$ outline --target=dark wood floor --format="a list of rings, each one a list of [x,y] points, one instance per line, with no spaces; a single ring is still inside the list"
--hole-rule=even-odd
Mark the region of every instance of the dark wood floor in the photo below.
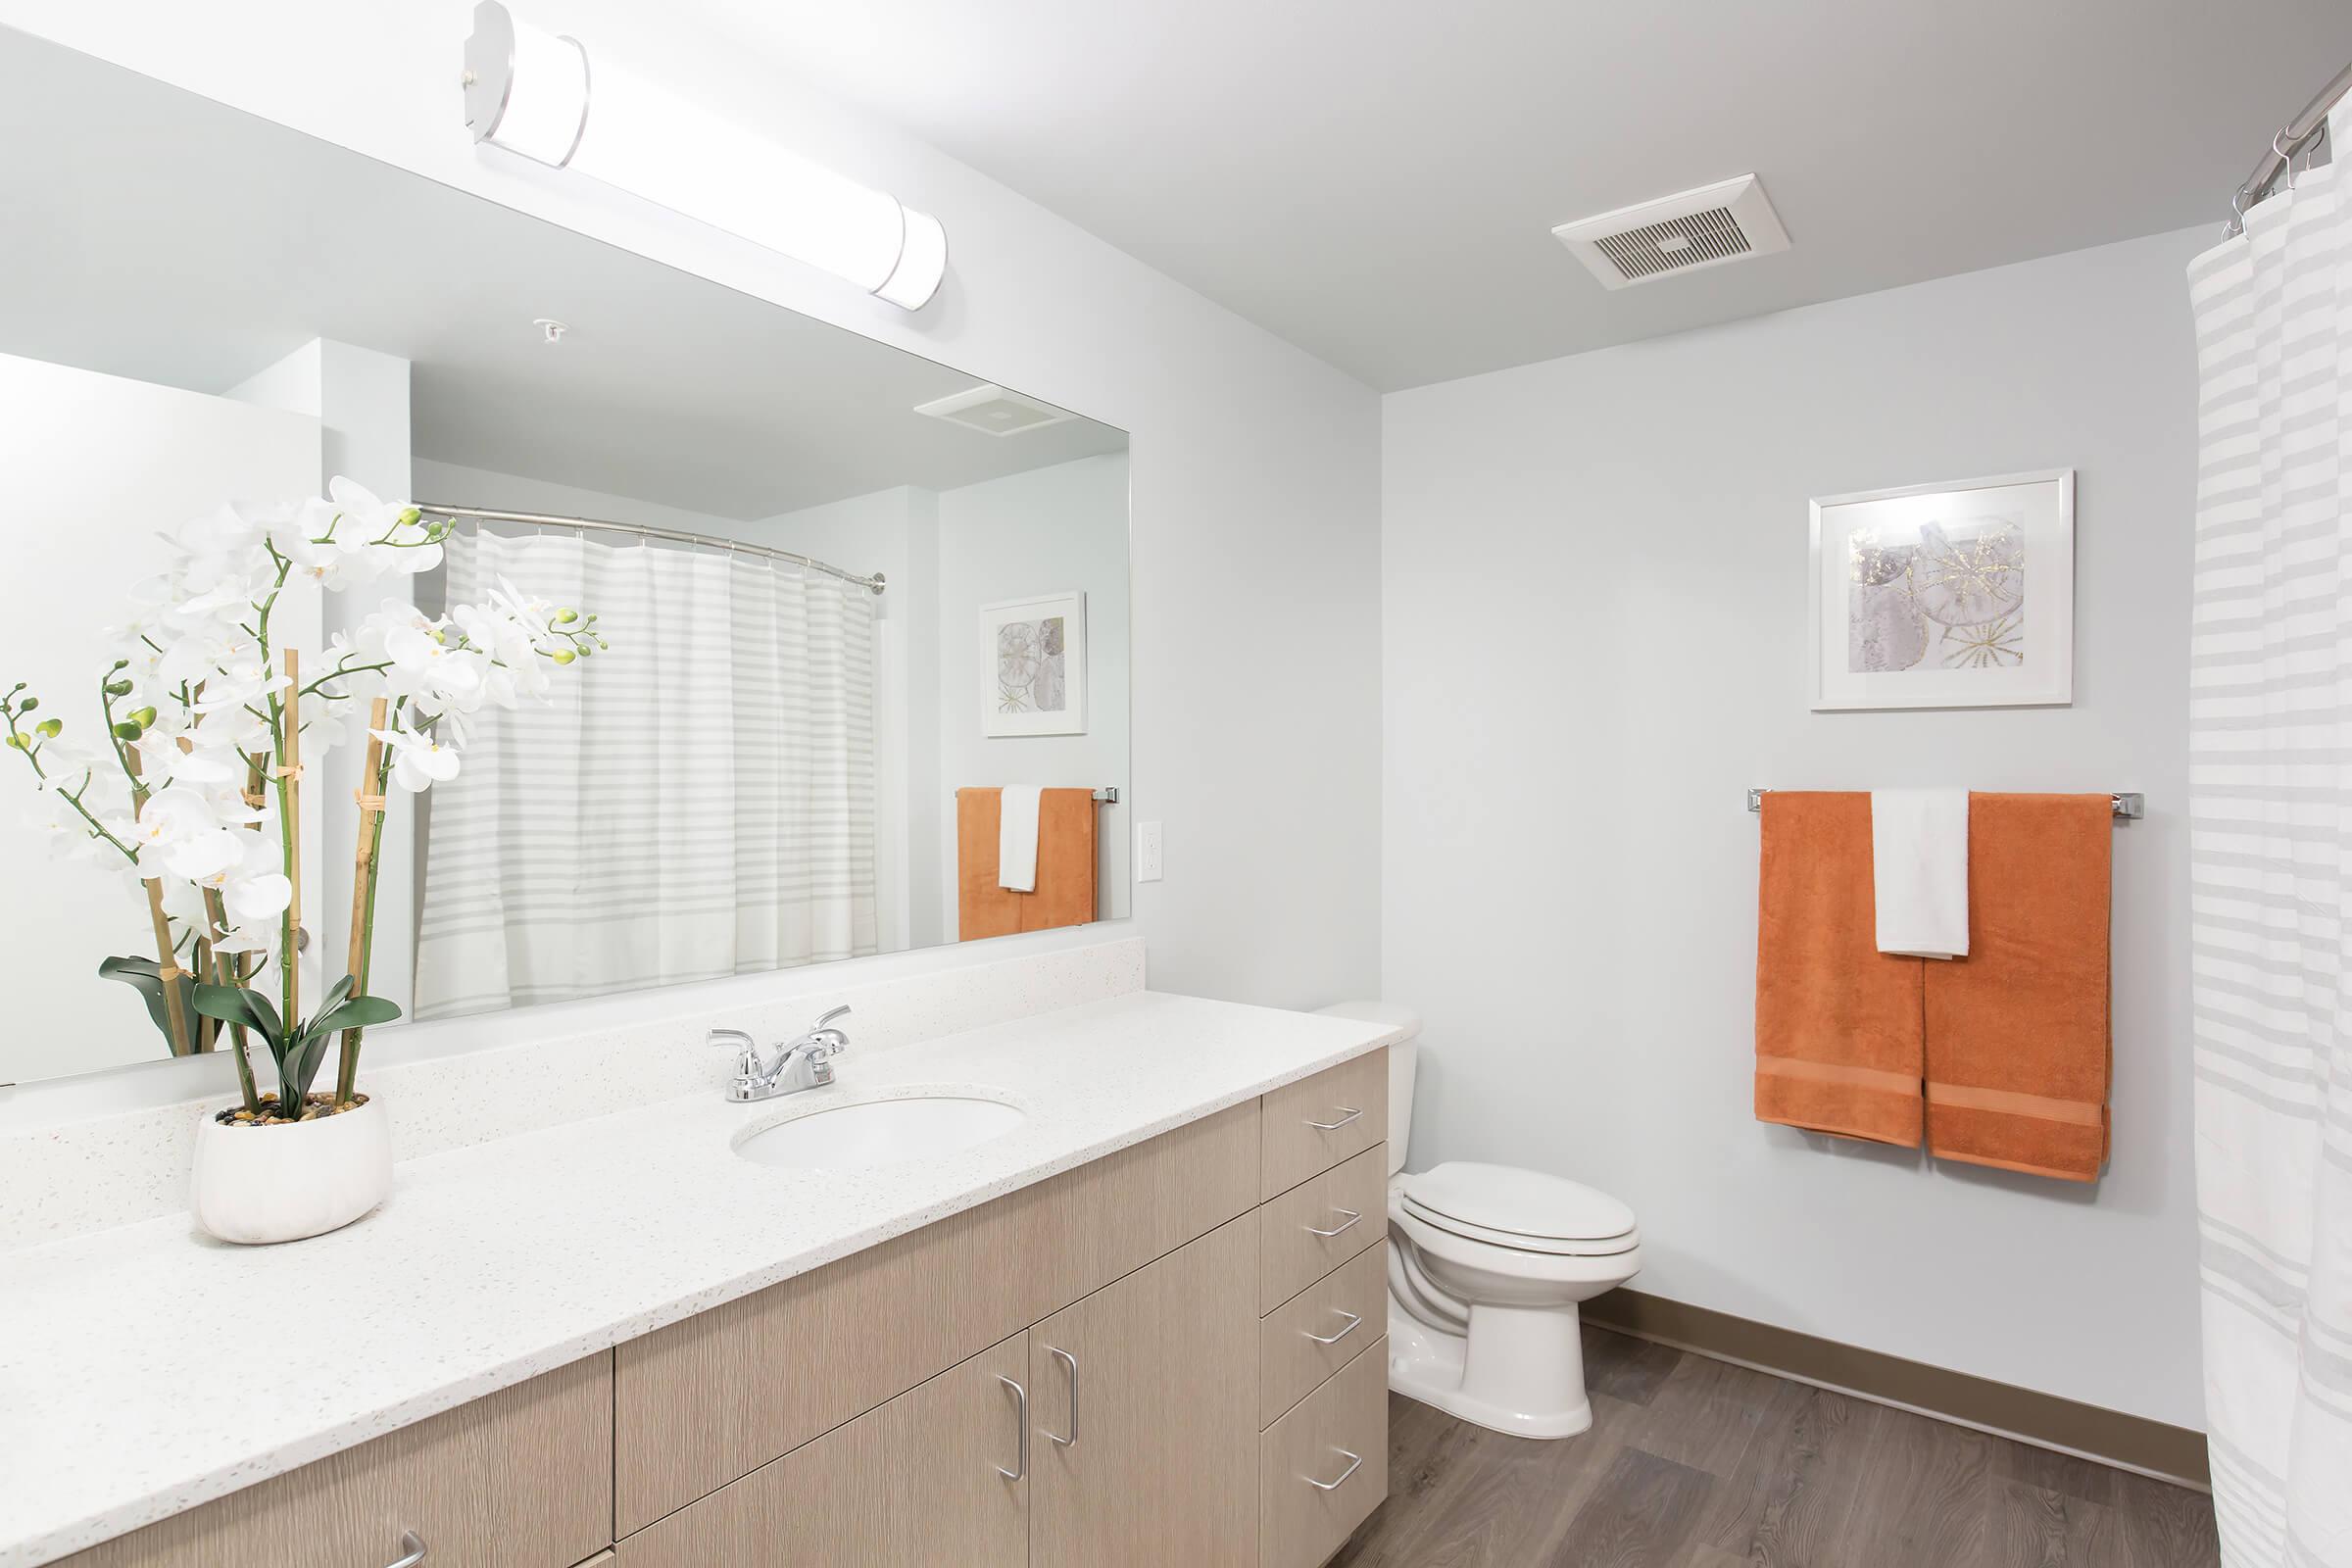
[[[1495,1434],[1392,1395],[1390,1497],[1333,1561],[1335,1568],[2213,1568],[2219,1557],[2210,1501],[2202,1494],[1588,1326],[1585,1347],[1595,1425],[1580,1438],[1540,1443]]]

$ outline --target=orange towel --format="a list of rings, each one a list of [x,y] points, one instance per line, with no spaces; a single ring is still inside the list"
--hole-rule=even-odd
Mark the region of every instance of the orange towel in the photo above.
[[[2114,828],[2110,796],[1975,794],[1970,799],[1970,953],[1964,959],[1926,965],[1928,1145],[1933,1155],[2076,1181],[2095,1181],[2108,1150],[2111,1054],[2109,1001],[2110,867]]]
[[[1002,790],[993,787],[957,789],[958,891],[958,942],[1085,923],[1097,919],[1097,810],[1091,789],[1048,788],[1041,794],[1036,890],[1026,894],[998,886]]]
[[[1870,802],[1866,793],[1774,792],[1762,797],[1757,979],[1755,1111],[1757,1119],[1912,1148],[1922,1140],[1923,959],[1878,953],[1875,934]]]

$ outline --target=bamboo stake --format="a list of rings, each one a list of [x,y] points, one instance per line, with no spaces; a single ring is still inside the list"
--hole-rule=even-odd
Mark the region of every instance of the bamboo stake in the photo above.
[[[302,924],[302,888],[300,835],[300,788],[302,780],[299,651],[290,647],[284,651],[284,666],[289,685],[282,728],[282,764],[279,770],[279,796],[283,832],[284,859],[292,893],[284,919],[281,963],[284,1026],[291,1032],[299,1014],[299,986],[298,950]],[[295,1114],[301,1107],[288,1111],[281,1105],[281,1113]]]
[[[179,968],[168,915],[165,911],[162,881],[158,876],[144,879],[152,927],[159,956],[159,977],[163,987],[172,1054],[190,1054],[191,1045],[185,1004],[177,986],[185,973]],[[134,818],[142,814],[150,794],[138,781],[141,767],[135,744],[123,747],[125,764],[134,781],[133,794]]]
[[[380,696],[372,700],[368,721],[369,737],[360,788],[354,795],[359,810],[347,973],[354,978],[354,995],[367,995],[378,859],[384,803],[382,773],[385,746],[380,737],[389,720],[389,700]],[[341,1036],[335,1104],[347,1103],[354,1094],[362,1029],[356,1026],[346,1029]]]

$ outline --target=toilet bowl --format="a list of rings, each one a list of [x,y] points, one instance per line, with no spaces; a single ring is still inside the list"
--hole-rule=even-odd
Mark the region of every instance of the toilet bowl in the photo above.
[[[1391,1048],[1389,1384],[1393,1390],[1484,1427],[1528,1438],[1563,1438],[1587,1431],[1592,1422],[1581,1352],[1579,1304],[1632,1278],[1640,1266],[1639,1235],[1632,1210],[1604,1193],[1546,1173],[1477,1162],[1446,1162],[1418,1174],[1404,1174],[1418,1047],[1411,1034]],[[1323,1010],[1418,1032],[1418,1018],[1385,1003],[1349,1003]]]

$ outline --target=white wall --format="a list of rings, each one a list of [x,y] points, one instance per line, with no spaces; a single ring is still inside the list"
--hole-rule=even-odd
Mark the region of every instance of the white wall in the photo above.
[[[0,692],[24,680],[43,706],[24,722],[61,718],[67,742],[103,747],[103,717],[96,688],[115,655],[106,628],[130,618],[135,583],[168,564],[156,537],[232,497],[301,497],[316,481],[321,444],[318,421],[215,397],[12,356],[0,356],[0,468],[7,485],[7,608],[0,619]],[[132,988],[96,977],[96,966],[107,956],[157,956],[142,891],[126,872],[98,859],[56,859],[47,835],[18,820],[42,804],[24,757],[0,751],[0,945],[12,1006],[10,1026],[0,1032],[0,1085],[161,1057],[167,1049]],[[102,816],[128,811],[127,787],[99,778],[84,803]]]
[[[1367,991],[1378,971],[1378,399],[1366,388],[897,129],[791,84],[781,61],[705,33],[670,10],[609,0],[545,0],[530,17],[693,91],[705,105],[941,217],[952,240],[952,270],[938,302],[911,318],[825,276],[596,185],[471,146],[462,126],[454,83],[470,0],[248,0],[230,12],[160,1],[0,0],[3,21],[1067,407],[1134,433],[1136,817],[1166,820],[1169,876],[1136,891],[1136,924],[1150,942],[1154,986],[1257,1002],[1305,1004]]]
[[[1128,542],[1123,526],[1130,485],[1126,454],[1108,454],[939,492],[939,786],[931,807],[945,864],[958,854],[954,794],[957,788],[1014,783],[1060,787],[1127,786],[1130,752]],[[983,673],[978,614],[983,605],[1074,590],[1087,595],[1086,732],[1069,736],[985,737],[980,726]],[[1099,905],[1105,917],[1118,918],[1128,910],[1131,805],[1098,808]],[[956,879],[950,875],[940,892],[942,930],[953,941],[959,923]]]
[[[1456,1157],[1514,1162],[1589,1180],[1627,1200],[1641,1217],[1646,1265],[1638,1290],[2186,1426],[2201,1427],[2186,994],[2185,748],[2195,373],[2182,271],[2202,229],[2028,264],[1389,396],[1384,458],[1385,766],[1384,991],[1428,1018],[1412,1167]],[[2144,789],[2150,817],[2116,829],[2114,881],[2114,1161],[2094,1191],[1758,1125],[1751,1103],[1756,820],[1742,808],[1749,785],[1858,789],[1927,783],[2041,791]],[[2065,710],[1814,714],[1803,673],[1809,496],[2060,466],[2079,469],[2076,703]]]

